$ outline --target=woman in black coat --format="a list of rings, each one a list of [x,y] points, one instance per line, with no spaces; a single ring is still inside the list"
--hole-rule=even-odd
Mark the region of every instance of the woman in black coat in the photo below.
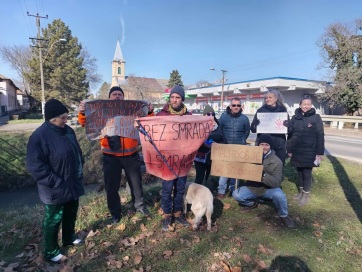
[[[312,107],[312,102],[310,97],[306,96],[299,103],[300,107],[295,110],[295,115],[293,116],[288,128],[288,135],[287,150],[288,154],[291,158],[290,163],[297,168],[298,178],[298,185],[299,193],[293,197],[298,200],[300,207],[308,203],[312,180],[312,168],[318,166],[324,153],[324,131],[322,119],[319,114],[316,114],[316,110]]]
[[[33,132],[29,139],[27,146],[26,164],[29,171],[37,183],[40,200],[45,204],[45,215],[43,225],[43,251],[45,260],[58,263],[64,259],[59,249],[58,240],[58,233],[61,224],[62,226],[62,241],[64,247],[83,244],[82,240],[76,237],[75,230],[75,225],[79,203],[79,197],[84,194],[84,189],[82,184],[83,178],[83,164],[82,153],[74,132],[72,128],[66,125],[68,114],[68,109],[59,101],[55,99],[51,99],[45,103],[45,122]]]
[[[269,90],[265,95],[265,102],[263,106],[259,108],[254,116],[253,120],[250,127],[251,132],[256,133],[258,124],[261,123],[257,117],[257,113],[268,113],[287,112],[287,110],[283,103],[284,99],[280,92],[276,90]],[[269,134],[273,140],[273,149],[277,157],[282,161],[283,165],[287,156],[286,149],[286,134]],[[258,132],[255,143],[256,147],[258,144],[258,139],[262,134]],[[283,124],[286,126],[288,125],[288,120],[284,120]],[[289,120],[289,115],[288,118]]]
[[[203,115],[214,116],[214,125],[213,129],[208,138],[197,151],[194,161],[196,173],[195,183],[202,184],[204,183],[207,184],[211,169],[211,146],[213,142],[220,143],[227,143],[218,120],[215,116],[214,110],[210,106],[205,108]],[[211,189],[213,188],[208,188]]]

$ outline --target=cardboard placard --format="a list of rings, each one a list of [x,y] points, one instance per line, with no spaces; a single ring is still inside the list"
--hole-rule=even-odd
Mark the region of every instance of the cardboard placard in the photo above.
[[[254,164],[237,162],[225,161],[220,161],[222,160],[216,161],[212,160],[211,171],[211,175],[227,177],[255,181],[260,182],[262,179],[263,165]]]
[[[260,121],[260,123],[257,127],[257,133],[261,133],[282,134],[286,134],[287,132],[287,127],[284,126],[283,123],[284,120],[288,120],[288,114],[285,112],[281,112],[273,113],[275,112],[271,112],[269,113],[257,113],[257,117]]]
[[[227,177],[232,178],[242,179],[261,182],[262,178],[262,174],[263,168],[262,162],[263,154],[263,148],[259,146],[252,146],[229,144],[219,144],[213,143],[211,149],[211,175]]]
[[[157,152],[146,136],[140,133],[140,137],[142,148],[143,156],[147,172],[160,178],[166,180],[172,180],[177,178],[173,172],[169,169],[168,164],[179,177],[186,176],[190,169],[193,163],[195,155],[198,149],[209,136],[212,130],[214,121],[212,116],[194,116],[190,115],[182,116],[170,115],[172,116],[162,116],[139,118],[137,119],[141,124],[150,137],[160,153]],[[162,157],[162,155],[166,159],[167,165]]]
[[[85,103],[85,113],[86,117],[85,130],[89,140],[94,140],[103,138],[106,136],[112,136],[116,135],[131,138],[139,139],[139,135],[134,126],[134,121],[136,117],[146,116],[148,112],[148,105],[146,101],[130,100],[93,100]]]
[[[263,148],[259,146],[251,146],[232,144],[222,144],[212,143],[211,158],[212,161],[216,160],[236,162],[242,162],[260,164],[262,163],[263,152]]]

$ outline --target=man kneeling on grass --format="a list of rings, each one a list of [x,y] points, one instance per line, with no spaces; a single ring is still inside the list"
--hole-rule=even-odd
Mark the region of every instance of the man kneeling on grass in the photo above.
[[[247,181],[244,186],[241,187],[234,191],[232,195],[234,199],[238,201],[240,206],[242,206],[241,211],[245,213],[258,207],[258,200],[273,200],[274,203],[278,211],[279,216],[286,227],[290,228],[294,228],[294,222],[288,215],[288,208],[286,196],[280,187],[282,180],[283,163],[281,161],[275,154],[274,150],[272,150],[273,140],[269,134],[262,134],[258,140],[259,146],[263,147],[263,174],[261,182]]]

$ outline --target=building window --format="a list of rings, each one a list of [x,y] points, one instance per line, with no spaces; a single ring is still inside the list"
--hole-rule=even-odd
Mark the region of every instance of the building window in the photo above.
[[[118,74],[121,74],[121,67],[118,67]]]

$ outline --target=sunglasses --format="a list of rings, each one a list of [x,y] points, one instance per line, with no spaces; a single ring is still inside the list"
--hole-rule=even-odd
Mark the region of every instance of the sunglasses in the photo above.
[[[215,113],[212,113],[210,112],[205,115],[209,116],[215,116]]]
[[[232,104],[232,107],[241,107],[241,104]]]

